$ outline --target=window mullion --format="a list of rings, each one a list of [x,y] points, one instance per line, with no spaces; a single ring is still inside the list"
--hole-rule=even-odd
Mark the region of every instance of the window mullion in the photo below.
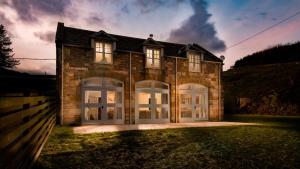
[[[196,67],[195,64],[195,55],[193,55],[193,70],[194,72],[196,68],[194,67]]]
[[[152,50],[152,66],[154,66],[154,49],[150,49]]]
[[[154,106],[155,100],[155,94],[152,89],[150,96],[151,100],[150,104],[151,110],[151,119],[156,119],[154,118],[155,116],[155,109],[154,111],[155,105]]]
[[[197,67],[198,59],[198,55],[195,55],[195,69],[197,72]]]
[[[195,71],[195,55],[192,55],[192,59],[193,57],[192,61],[193,65],[192,63],[193,67],[193,71]]]

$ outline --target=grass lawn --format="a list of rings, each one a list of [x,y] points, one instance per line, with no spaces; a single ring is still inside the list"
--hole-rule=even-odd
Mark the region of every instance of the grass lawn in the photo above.
[[[130,131],[106,133],[84,134],[86,135],[73,134],[71,128],[67,127],[56,127],[50,137],[39,158],[35,168],[99,168],[196,168],[236,168],[240,169],[245,168],[300,168],[300,118],[246,115],[248,116],[227,116],[225,121],[242,121],[257,122],[263,124],[262,126],[244,126],[222,127],[196,128],[173,129],[140,131]]]

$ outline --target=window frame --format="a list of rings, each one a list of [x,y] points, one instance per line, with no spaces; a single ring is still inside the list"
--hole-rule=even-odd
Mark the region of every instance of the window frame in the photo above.
[[[179,108],[178,106],[179,114],[179,122],[196,122],[194,121],[205,120],[203,121],[209,120],[210,116],[209,105],[209,97],[208,93],[209,89],[208,87],[201,84],[195,83],[184,83],[178,86],[179,102]],[[190,95],[191,99],[191,100],[190,104],[182,104],[182,96],[183,94]],[[183,109],[186,108],[190,109],[192,113],[192,117],[182,117],[182,109]],[[197,103],[196,98],[197,100],[197,95],[199,98],[199,103]],[[201,111],[201,113],[199,111],[197,114],[197,109]],[[198,113],[199,117],[196,117]],[[200,115],[200,113],[201,114],[201,118]]]
[[[94,63],[108,65],[112,65],[113,63],[113,44],[112,42],[102,41],[95,41],[94,46]],[[96,61],[97,53],[103,54],[102,55],[102,57],[105,57],[105,54],[112,54],[111,55],[111,62],[104,62],[102,61],[98,62]],[[106,53],[105,46],[107,44],[109,44],[111,47],[111,51],[110,53],[108,52]],[[98,52],[97,49],[97,43],[100,43],[102,48],[102,52]]]
[[[144,81],[139,81],[135,83],[135,99],[137,100],[135,103],[135,122],[136,124],[145,123],[170,123],[171,116],[170,107],[171,103],[170,96],[170,85],[167,83],[159,81],[153,80],[142,80]],[[150,103],[144,104],[139,103],[139,94],[142,93],[146,93],[150,95],[149,102]],[[151,114],[149,118],[140,118],[140,111],[139,113],[140,108],[148,108]],[[160,99],[161,103],[157,103],[158,99],[156,98],[156,94],[160,94],[161,100]],[[163,109],[167,112],[167,117],[163,117]],[[160,113],[157,117],[156,110],[160,108]],[[163,95],[167,96],[166,97],[166,102],[163,102]]]
[[[188,62],[189,72],[201,72],[201,65],[202,57],[203,53],[195,52],[188,52]],[[200,66],[199,67],[199,69],[196,68],[196,65]]]
[[[124,82],[121,81],[117,79],[112,78],[100,77],[92,77],[90,78],[82,79],[81,82],[81,120],[82,124],[124,124],[125,120],[125,93]],[[86,117],[86,108],[94,108],[101,107],[102,105],[103,110],[106,115],[102,116],[101,115],[101,120],[98,119],[94,120],[87,120]],[[86,92],[90,92],[88,91],[94,91],[101,92],[101,98],[104,98],[100,101],[102,102],[94,103],[90,103],[86,102],[87,97],[86,96]],[[108,96],[108,91],[114,91],[115,93],[115,102],[113,103],[109,103],[107,102]],[[113,119],[108,119],[108,108],[112,108],[112,106],[115,110],[114,117]],[[118,114],[117,109],[121,109],[121,118],[119,118]],[[118,96],[123,97],[118,101],[122,102],[118,102],[117,98],[117,93],[122,94]]]
[[[145,68],[160,69],[161,69],[161,50],[160,48],[150,47],[146,47],[145,52],[145,59],[146,57],[145,64]],[[152,56],[149,57],[148,54],[148,50],[152,51]],[[155,58],[155,51],[158,51],[158,58]],[[158,66],[155,66],[155,60],[159,61],[158,62]],[[151,63],[149,66],[148,61],[149,60],[150,60],[151,58]]]

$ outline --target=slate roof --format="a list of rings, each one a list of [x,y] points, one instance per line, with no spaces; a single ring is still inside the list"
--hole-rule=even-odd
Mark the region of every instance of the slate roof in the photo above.
[[[164,54],[167,56],[173,56],[182,57],[186,58],[186,54],[182,54],[189,48],[191,48],[194,50],[200,51],[204,53],[204,60],[218,62],[222,62],[222,60],[211,53],[199,45],[197,44],[193,44],[189,47],[184,44],[172,43],[168,42],[156,41],[151,38],[145,39],[137,38],[106,33],[102,30],[98,32],[69,27],[65,27],[63,23],[58,23],[56,35],[56,44],[58,45],[60,44],[76,46],[86,48],[91,48],[91,38],[96,38],[101,36],[108,40],[116,41],[116,51],[127,51],[138,52],[143,53],[143,45],[152,44],[158,44],[164,48]]]

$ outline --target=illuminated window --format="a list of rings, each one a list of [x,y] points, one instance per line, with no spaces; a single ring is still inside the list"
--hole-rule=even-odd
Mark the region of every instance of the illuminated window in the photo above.
[[[192,72],[200,72],[201,68],[200,66],[200,62],[201,58],[199,54],[194,53],[190,53],[188,54],[189,66],[189,71]]]
[[[97,42],[96,41],[95,48],[95,62],[98,63],[108,64],[112,64],[112,45],[111,43]]]
[[[146,51],[146,67],[149,68],[160,68],[160,50],[158,49],[152,49],[148,48]]]

